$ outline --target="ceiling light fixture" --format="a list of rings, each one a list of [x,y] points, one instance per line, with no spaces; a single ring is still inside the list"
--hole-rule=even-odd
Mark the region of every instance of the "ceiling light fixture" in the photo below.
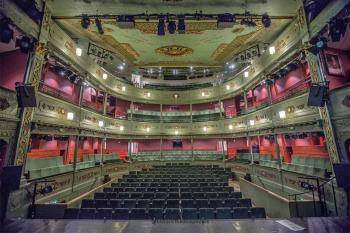
[[[126,91],[126,87],[124,86],[122,86],[122,91]]]
[[[230,131],[231,130],[233,129],[233,125],[230,124],[229,127]]]
[[[208,132],[206,131],[208,130],[206,126],[204,126],[203,129],[204,132]]]
[[[121,125],[119,128],[120,131],[124,131],[124,126]]]
[[[147,132],[150,132],[150,128],[148,126],[146,129]]]
[[[104,121],[101,121],[101,119],[98,123],[99,127],[103,127],[104,125]]]
[[[269,49],[269,54],[271,55],[275,54],[276,51],[274,46],[270,46]]]
[[[285,119],[286,117],[286,111],[279,111],[279,115],[280,119]]]
[[[250,120],[250,122],[249,120],[250,126],[254,126],[255,125],[255,121],[254,120]]]
[[[249,72],[247,71],[244,72],[244,77],[247,78],[249,77]]]
[[[74,118],[74,113],[72,112],[68,112],[67,115],[67,120],[73,120]]]
[[[82,56],[82,49],[78,47],[76,49],[76,54],[78,57]]]
[[[264,27],[267,28],[271,26],[271,20],[268,14],[264,14],[263,16],[262,14],[262,18],[261,20]]]
[[[34,44],[29,37],[25,36],[20,37],[22,38],[17,38],[16,41],[16,47],[19,47],[22,53],[28,53],[33,50],[34,46]]]
[[[226,90],[230,90],[231,86],[230,88],[230,85],[227,84],[226,86]]]
[[[146,93],[147,97],[150,97],[152,95],[150,94],[152,93],[148,92]]]
[[[202,92],[201,95],[203,98],[205,96],[205,92]]]
[[[108,77],[109,76],[105,73],[103,73],[102,77],[105,81]]]

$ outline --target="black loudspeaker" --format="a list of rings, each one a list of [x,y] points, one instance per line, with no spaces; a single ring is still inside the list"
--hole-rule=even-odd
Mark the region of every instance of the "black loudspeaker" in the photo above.
[[[18,190],[20,186],[21,177],[22,173],[22,166],[5,166],[4,168],[3,166],[2,181],[2,187],[4,190],[11,191]]]
[[[321,107],[323,107],[325,103],[325,98],[327,94],[328,89],[329,88],[325,86],[315,85],[315,84],[311,86],[308,99],[308,106]]]
[[[20,108],[31,107],[37,107],[36,96],[34,87],[29,85],[16,85],[16,88],[18,105]]]
[[[340,163],[338,164],[334,164],[333,167],[336,178],[337,183],[338,187],[344,188],[346,190],[350,190],[350,164],[346,164]]]

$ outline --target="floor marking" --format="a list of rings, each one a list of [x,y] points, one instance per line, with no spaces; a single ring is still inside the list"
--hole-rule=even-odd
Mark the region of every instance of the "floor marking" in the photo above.
[[[288,220],[277,220],[276,222],[284,226],[293,231],[300,231],[305,229],[305,228],[294,223]]]

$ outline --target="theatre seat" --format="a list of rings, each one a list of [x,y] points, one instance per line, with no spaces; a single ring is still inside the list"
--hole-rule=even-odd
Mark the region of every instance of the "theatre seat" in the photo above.
[[[67,208],[66,210],[65,208],[64,215],[64,219],[78,219],[79,217],[79,213],[80,209],[78,208]]]
[[[211,208],[200,208],[199,211],[199,218],[202,219],[215,219],[215,209]]]
[[[135,209],[131,209],[129,216],[129,219],[147,219],[146,210],[147,209],[139,208],[133,208]]]
[[[128,220],[129,218],[129,209],[125,208],[119,208],[115,209],[113,214],[112,215],[112,219],[119,220]]]
[[[106,208],[104,209],[97,209],[95,214],[94,217],[96,219],[111,219],[112,215],[112,209]]]
[[[159,208],[149,208],[148,211],[148,218],[154,220],[152,219],[160,220],[158,219],[163,219],[163,209]]]
[[[166,208],[164,214],[164,219],[180,219],[180,210],[177,208]]]
[[[182,218],[185,219],[198,219],[198,215],[197,210],[196,208],[183,208],[182,211]]]
[[[266,218],[265,208],[264,210],[264,208],[260,208],[254,207],[256,208],[250,208],[249,212],[248,210],[248,216],[249,214],[251,218]]]
[[[230,208],[217,208],[216,211],[216,219],[232,219],[232,215],[231,210]]]
[[[79,219],[94,219],[95,211],[95,209],[80,209],[79,215]]]

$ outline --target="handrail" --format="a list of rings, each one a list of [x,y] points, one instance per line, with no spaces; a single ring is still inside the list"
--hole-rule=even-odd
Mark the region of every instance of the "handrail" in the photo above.
[[[294,194],[290,194],[288,195],[289,197],[292,196],[298,196],[304,194],[310,193],[314,191],[311,190],[309,190],[307,191]],[[337,177],[333,177],[328,180],[319,185],[319,187],[322,187],[328,183],[336,178]],[[310,176],[308,177],[300,177],[298,178],[308,179],[313,178],[317,178],[321,179],[320,177]]]

